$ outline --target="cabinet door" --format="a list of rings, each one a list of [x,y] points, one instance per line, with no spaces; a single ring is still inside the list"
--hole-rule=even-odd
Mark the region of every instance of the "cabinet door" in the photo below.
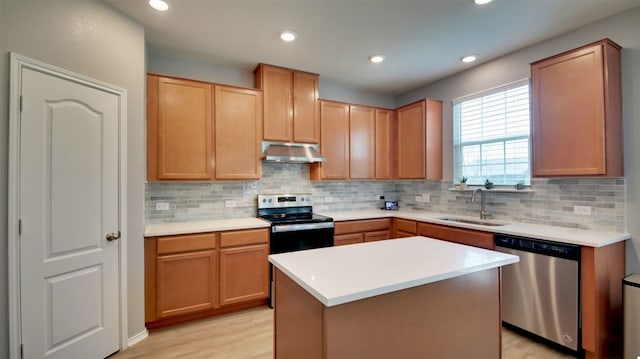
[[[533,176],[609,175],[614,176],[622,176],[622,165],[620,105],[620,69],[619,50],[608,42],[601,42],[531,64],[532,66],[532,142]]]
[[[349,175],[349,105],[347,104],[328,101],[320,101],[321,125],[321,143],[320,148],[322,153],[326,159],[322,164],[312,164],[311,169],[311,175],[312,179],[347,179]]]
[[[148,141],[148,180],[201,180],[212,179],[212,144],[211,85],[207,83],[148,75],[148,119],[147,123]]]
[[[180,254],[158,256],[156,260],[157,278],[157,317],[162,318],[214,308],[218,306],[216,288],[216,261],[215,250],[207,250]]]
[[[387,231],[380,231],[370,232],[364,233],[364,241],[367,242],[377,241],[390,239],[390,231],[386,230]]]
[[[443,178],[442,129],[442,101],[437,100],[427,99],[426,104],[426,179],[438,180]]]
[[[319,143],[320,133],[320,123],[318,93],[318,85],[319,75],[301,72],[293,72],[293,139],[295,142],[310,143]]]
[[[350,179],[371,179],[375,177],[375,109],[364,106],[358,106],[350,105],[349,131],[350,143]]]
[[[292,134],[293,122],[293,103],[292,96],[293,72],[288,69],[263,65],[260,65],[257,70],[257,86],[263,90],[264,94],[264,121],[263,138],[266,140],[291,142],[293,138]]]
[[[392,179],[394,176],[394,160],[397,156],[397,150],[395,140],[394,124],[395,118],[395,111],[380,109],[375,109],[375,179]]]
[[[259,179],[261,175],[260,142],[262,120],[261,115],[262,95],[260,91],[215,85],[215,135],[216,141],[215,152],[216,164],[215,169],[216,179]]]
[[[354,233],[350,234],[334,235],[334,246],[353,244],[360,243],[364,242],[364,237],[363,233]]]
[[[246,246],[231,248],[225,248],[220,250],[220,289],[221,305],[226,305],[250,300],[267,298],[269,294],[269,268],[267,258],[269,251],[268,243],[259,245]]]
[[[402,219],[394,218],[392,224],[393,238],[397,238],[415,236],[417,232],[417,222],[415,221]]]
[[[422,179],[426,178],[426,125],[425,121],[426,111],[426,102],[424,100],[408,105],[397,110],[398,120],[398,178],[403,179]]]

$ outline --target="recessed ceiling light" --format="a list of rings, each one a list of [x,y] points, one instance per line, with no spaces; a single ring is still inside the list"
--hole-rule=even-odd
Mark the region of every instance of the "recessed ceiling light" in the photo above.
[[[473,62],[477,59],[477,55],[473,54],[471,55],[467,55],[461,58],[460,61],[462,61],[464,63],[469,63]]]
[[[477,5],[484,5],[489,3],[493,1],[491,0],[474,0],[474,3]]]
[[[165,11],[169,9],[169,4],[166,2],[162,0],[149,0],[149,5],[156,10],[161,11]]]
[[[385,56],[381,54],[373,54],[368,57],[369,61],[373,63],[380,63],[384,61],[385,60]]]
[[[285,31],[280,34],[280,38],[284,41],[289,42],[294,41],[297,37],[296,33],[295,33],[291,31]]]

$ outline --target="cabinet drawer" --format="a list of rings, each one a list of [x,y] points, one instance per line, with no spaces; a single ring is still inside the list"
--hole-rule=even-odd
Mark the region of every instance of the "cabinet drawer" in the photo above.
[[[335,225],[334,233],[337,234],[353,233],[374,231],[387,230],[389,229],[391,220],[388,218],[381,219],[362,220],[350,221],[344,221],[336,222]]]
[[[390,238],[390,232],[387,230],[382,231],[368,232],[364,234],[364,241],[367,242],[386,240]]]
[[[417,230],[416,231],[417,226],[415,221],[400,219],[394,219],[394,231],[399,232],[407,232],[413,234],[411,235],[415,235]]]
[[[162,254],[182,252],[210,249],[215,248],[216,233],[206,233],[204,234],[183,235],[160,237],[157,240],[157,254]]]
[[[220,233],[220,247],[227,247],[245,245],[253,244],[268,243],[269,237],[269,233],[267,228],[263,229],[247,230],[228,232],[224,232]]]
[[[364,241],[364,237],[362,233],[354,233],[356,234],[351,234],[335,235],[334,238],[334,244],[335,246],[342,245],[346,245],[350,244],[361,243]]]
[[[494,249],[494,237],[493,233],[445,226],[425,223],[418,223],[418,234],[423,236],[450,241],[462,244],[479,247],[487,249]]]

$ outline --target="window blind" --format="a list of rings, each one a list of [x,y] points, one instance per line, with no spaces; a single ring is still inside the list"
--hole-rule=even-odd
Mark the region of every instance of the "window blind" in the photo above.
[[[467,184],[481,185],[488,179],[496,185],[512,185],[522,181],[526,185],[530,184],[530,158],[529,154],[530,122],[529,99],[529,82],[527,80],[467,97],[453,104],[454,129],[454,178],[457,183],[463,176],[468,178]]]

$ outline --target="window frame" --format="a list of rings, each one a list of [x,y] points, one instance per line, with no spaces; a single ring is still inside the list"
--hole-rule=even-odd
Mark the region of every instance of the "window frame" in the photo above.
[[[501,143],[505,144],[510,141],[514,141],[526,139],[527,143],[528,158],[527,162],[528,166],[528,178],[523,181],[526,186],[530,186],[532,175],[532,165],[531,144],[532,136],[531,123],[532,119],[531,110],[531,82],[529,78],[525,78],[520,80],[457,98],[452,100],[452,122],[453,128],[452,145],[453,169],[453,184],[459,184],[462,177],[463,148],[468,146]],[[460,108],[460,104],[517,88],[525,86],[528,86],[528,133],[506,135],[499,137],[487,138],[463,142],[461,141]],[[506,183],[496,184],[496,186],[511,186],[522,182],[521,179],[514,183]],[[481,183],[467,183],[470,185],[479,186],[484,184],[484,179]],[[502,166],[506,166],[510,163],[505,161],[503,156]]]

